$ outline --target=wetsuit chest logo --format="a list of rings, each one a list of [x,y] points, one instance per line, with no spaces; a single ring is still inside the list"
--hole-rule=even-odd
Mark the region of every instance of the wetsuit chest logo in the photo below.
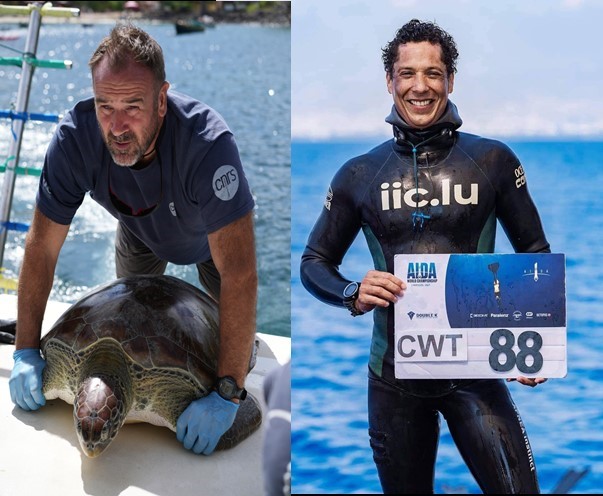
[[[381,206],[382,210],[393,210],[403,208],[407,206],[412,208],[417,207],[448,205],[453,201],[457,204],[462,205],[478,204],[478,192],[479,188],[477,183],[470,183],[470,189],[469,196],[467,197],[462,184],[450,185],[450,179],[443,179],[441,182],[441,198],[434,197],[429,199],[431,195],[429,191],[423,188],[413,188],[403,192],[402,187],[402,182],[398,181],[391,183],[385,182],[381,184]]]

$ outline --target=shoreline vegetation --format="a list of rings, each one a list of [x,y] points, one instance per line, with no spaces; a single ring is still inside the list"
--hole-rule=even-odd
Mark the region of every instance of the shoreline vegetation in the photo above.
[[[178,21],[185,21],[206,19],[210,18],[216,24],[247,23],[269,24],[291,26],[291,1],[217,1],[203,1],[199,2],[169,1],[160,2],[144,1],[139,2],[109,1],[53,1],[53,6],[60,7],[80,8],[80,16],[69,18],[44,17],[44,23],[62,23],[87,25],[94,24],[113,24],[120,20],[125,20],[164,23],[174,23]],[[27,22],[27,16],[18,16],[0,15],[0,25],[13,24],[21,24]],[[11,1],[0,1],[0,3],[7,5],[26,5],[33,2]]]

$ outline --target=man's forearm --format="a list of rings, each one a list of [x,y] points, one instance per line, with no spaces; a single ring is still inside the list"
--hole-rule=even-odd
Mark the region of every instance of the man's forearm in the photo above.
[[[24,260],[19,278],[18,297],[18,314],[16,340],[16,349],[27,348],[37,348],[40,344],[41,327],[47,302],[52,286],[54,274],[54,263],[47,260],[45,250],[29,242],[26,248]]]
[[[250,359],[256,330],[257,274],[254,270],[250,270],[245,274],[238,274],[222,279],[219,309],[220,317],[220,348],[218,368],[218,376],[232,376],[239,386],[243,386],[248,372]]]

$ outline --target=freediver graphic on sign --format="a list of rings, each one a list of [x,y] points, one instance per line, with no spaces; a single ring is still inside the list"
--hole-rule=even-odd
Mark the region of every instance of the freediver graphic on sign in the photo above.
[[[493,272],[493,278],[494,294],[499,307],[501,307],[500,284],[500,282],[497,277],[497,272],[499,268],[499,263],[495,262],[488,265],[488,269]]]

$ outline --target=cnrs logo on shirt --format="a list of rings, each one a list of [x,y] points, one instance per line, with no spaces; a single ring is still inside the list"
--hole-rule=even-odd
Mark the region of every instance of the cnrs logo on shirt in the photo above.
[[[239,187],[239,177],[236,168],[231,165],[224,165],[219,167],[214,174],[212,183],[215,194],[218,198],[224,201],[227,201],[233,198],[237,192]]]

